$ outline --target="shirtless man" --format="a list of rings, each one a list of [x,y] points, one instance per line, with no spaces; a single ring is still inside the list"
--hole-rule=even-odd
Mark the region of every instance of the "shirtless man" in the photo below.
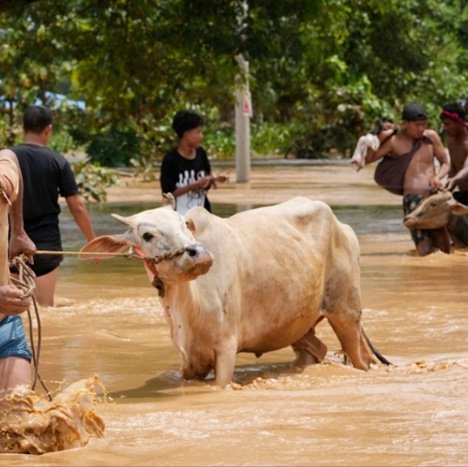
[[[404,171],[402,186],[400,192],[403,196],[403,209],[405,215],[413,210],[427,194],[434,190],[440,189],[442,185],[441,181],[447,174],[449,170],[449,163],[442,143],[437,133],[433,130],[427,129],[427,122],[428,116],[423,106],[419,104],[411,104],[404,107],[402,114],[403,129],[385,141],[377,151],[369,150],[366,159],[366,164],[375,161],[385,156],[389,157],[401,164]],[[440,232],[432,230],[411,230],[411,235],[416,247],[417,255],[424,256],[434,251],[434,245],[439,243],[436,239]],[[439,166],[437,173],[434,163],[435,158],[439,161]],[[406,169],[403,165],[408,162]]]
[[[12,257],[22,253],[31,256],[35,251],[35,246],[24,232],[22,210],[22,181],[17,159],[14,153],[8,150],[0,150],[0,157],[0,391],[17,385],[30,383],[30,363],[32,355],[25,335],[21,313],[28,309],[31,303],[31,299],[25,296],[23,292],[11,283],[8,261],[8,231],[10,226],[10,250]],[[10,216],[10,224],[7,222]]]
[[[447,188],[452,191],[457,185],[460,190],[453,193],[455,198],[464,205],[468,205],[468,124],[465,120],[466,115],[462,106],[458,103],[453,103],[444,106],[440,116],[443,126],[443,130],[446,135],[447,141],[447,146],[450,154],[451,166],[449,173],[449,178],[447,184]]]

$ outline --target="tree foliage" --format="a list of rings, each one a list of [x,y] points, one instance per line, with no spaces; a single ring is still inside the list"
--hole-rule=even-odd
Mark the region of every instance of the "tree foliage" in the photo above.
[[[465,97],[468,81],[465,71],[468,64],[468,7],[465,0],[388,0],[215,0],[208,2],[193,0],[38,0],[2,3],[0,10],[0,94],[3,116],[0,134],[9,144],[15,137],[19,111],[35,100],[48,103],[48,91],[86,102],[86,111],[64,109],[58,112],[59,124],[83,145],[102,135],[131,134],[137,136],[141,153],[133,156],[151,159],[159,158],[169,143],[166,129],[173,113],[182,108],[194,108],[208,116],[208,123],[217,128],[232,125],[235,84],[239,69],[235,57],[241,53],[250,63],[250,83],[254,107],[254,130],[263,124],[283,126],[282,136],[290,135],[282,149],[307,157],[320,155],[334,147],[342,151],[353,144],[358,134],[368,128],[376,118],[386,114],[398,118],[401,106],[410,101],[423,102],[434,118],[441,104]]]

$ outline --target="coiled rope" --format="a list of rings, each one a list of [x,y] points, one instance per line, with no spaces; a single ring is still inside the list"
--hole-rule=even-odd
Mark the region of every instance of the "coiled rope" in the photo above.
[[[47,394],[48,400],[53,401],[50,392],[39,373],[39,365],[41,349],[42,335],[42,329],[40,317],[36,300],[34,293],[35,287],[35,275],[31,268],[27,265],[25,255],[21,255],[14,258],[11,262],[11,267],[17,271],[17,276],[13,275],[11,277],[12,283],[23,292],[24,296],[32,298],[33,307],[37,324],[37,349],[34,341],[32,315],[32,311],[29,307],[27,312],[29,325],[29,333],[34,369],[34,375],[32,387],[34,391],[38,380]]]

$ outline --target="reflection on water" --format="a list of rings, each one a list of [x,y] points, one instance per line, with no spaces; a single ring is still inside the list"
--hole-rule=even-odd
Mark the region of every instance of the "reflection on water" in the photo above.
[[[235,382],[240,385],[220,391],[208,382],[180,382],[179,356],[171,342],[163,311],[138,260],[115,259],[103,262],[98,266],[67,257],[61,272],[58,295],[71,301],[65,306],[42,310],[43,342],[41,374],[52,388],[97,373],[115,401],[99,411],[107,426],[104,438],[92,440],[87,447],[34,459],[17,455],[0,457],[4,465],[215,465],[466,465],[468,461],[466,446],[468,393],[466,389],[468,362],[467,334],[468,326],[466,275],[468,256],[435,254],[424,259],[406,254],[412,247],[409,234],[403,225],[400,207],[336,207],[334,211],[340,220],[352,226],[358,234],[361,246],[363,325],[374,344],[395,366],[374,368],[366,373],[343,364],[336,338],[326,322],[319,325],[317,333],[330,349],[325,362],[300,371],[289,366],[294,354],[289,348],[265,354],[259,359],[249,354],[240,354],[236,361]],[[148,205],[92,206],[92,216],[98,234],[122,232],[122,225],[109,216],[110,212],[126,215],[155,207]],[[77,249],[82,245],[66,212],[61,219],[65,249]],[[231,215],[238,207],[214,205],[215,212],[222,216]]]

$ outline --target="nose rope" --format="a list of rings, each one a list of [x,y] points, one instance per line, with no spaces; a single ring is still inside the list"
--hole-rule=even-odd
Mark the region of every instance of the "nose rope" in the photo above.
[[[164,260],[174,259],[175,257],[180,256],[185,253],[186,249],[182,248],[183,249],[176,250],[175,252],[164,254],[166,255],[157,256],[149,258],[150,257],[144,257],[143,259],[153,265],[154,265],[158,264]]]
[[[35,285],[35,275],[31,268],[26,263],[26,259],[22,254],[12,259],[10,264],[17,272],[17,276],[12,275],[11,280],[14,285],[23,292],[25,297],[31,297],[37,324],[37,350],[34,342],[32,316],[32,313],[29,307],[27,311],[29,326],[29,333],[34,369],[34,374],[33,383],[31,388],[34,390],[38,380],[39,380],[48,397],[49,401],[53,401],[50,393],[39,372],[39,364],[42,340],[42,327],[38,307],[34,293]]]
[[[88,252],[57,250],[38,250],[33,254],[42,255],[55,255],[78,256],[107,256],[111,257],[120,256],[128,258],[134,258],[147,261],[153,264],[158,264],[165,260],[172,259],[185,253],[186,249],[182,248],[173,252],[158,256],[150,257],[146,257],[138,253],[140,252],[132,247],[128,251],[119,253],[117,252],[100,252],[98,251]]]
[[[142,257],[135,254],[131,247],[127,252],[118,253],[104,252],[85,252],[75,251],[53,250],[36,250],[34,254],[41,255],[56,255],[77,256],[97,256],[95,255],[103,256],[116,257],[114,256],[132,257],[142,259]]]
[[[159,297],[163,298],[165,295],[165,284],[159,276],[156,266],[158,264],[164,260],[172,259],[185,253],[185,248],[183,248],[171,253],[166,254],[162,256],[150,258],[146,257],[143,257],[145,267],[153,276],[151,283],[157,290]],[[137,249],[137,253],[142,250]]]

